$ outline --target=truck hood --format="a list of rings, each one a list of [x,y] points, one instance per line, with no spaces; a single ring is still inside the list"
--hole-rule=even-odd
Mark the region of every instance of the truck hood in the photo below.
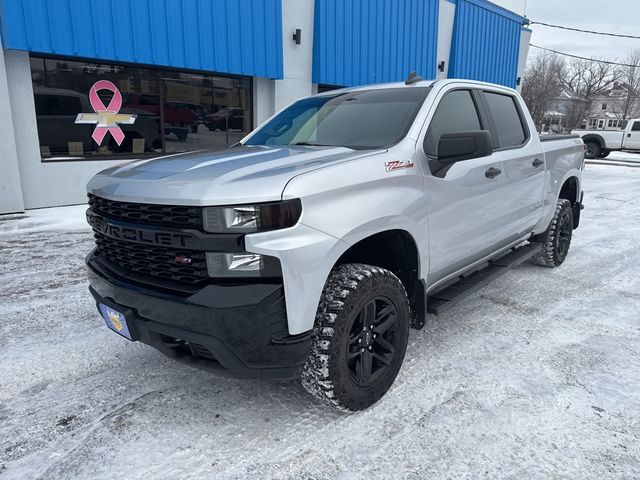
[[[192,205],[196,206],[253,203],[280,200],[286,185],[294,177],[313,170],[348,160],[381,153],[385,150],[367,151],[356,150],[340,147],[311,147],[297,146],[275,147],[252,146],[248,147],[235,147],[215,152],[205,151],[174,155],[148,160],[135,161],[107,169],[96,175],[87,186],[88,192],[108,199],[142,203]]]

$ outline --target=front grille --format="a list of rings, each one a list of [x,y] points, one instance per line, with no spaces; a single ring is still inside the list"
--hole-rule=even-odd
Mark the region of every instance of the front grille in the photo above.
[[[164,227],[203,229],[203,214],[202,207],[184,206],[158,205],[117,201],[110,200],[89,194],[89,205],[92,211],[96,213],[112,219],[134,223],[142,224],[161,225]]]
[[[142,275],[146,275],[180,283],[194,285],[209,279],[208,275],[205,252],[181,250],[180,249],[140,244],[114,239],[94,231],[97,247],[96,253],[102,258],[123,269]],[[190,265],[176,264],[176,257],[184,257],[192,259]]]

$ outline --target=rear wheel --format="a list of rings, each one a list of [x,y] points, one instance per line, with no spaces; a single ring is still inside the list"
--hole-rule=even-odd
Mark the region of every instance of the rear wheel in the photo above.
[[[361,264],[347,264],[336,268],[331,274],[326,284],[319,306],[312,336],[312,345],[310,355],[303,368],[302,383],[307,391],[324,402],[348,411],[356,411],[365,409],[377,402],[387,391],[395,380],[403,360],[408,342],[410,309],[405,289],[399,279],[390,271],[377,267]]]
[[[605,149],[601,151],[599,159],[600,158],[606,158],[610,155],[611,151],[607,149]]]
[[[542,243],[543,247],[542,251],[531,259],[532,262],[539,265],[550,267],[556,267],[561,265],[565,260],[568,254],[572,238],[573,228],[573,210],[571,202],[565,199],[560,199],[557,203],[554,216],[548,229],[546,232],[532,239],[532,242]]]
[[[176,136],[177,137],[179,141],[186,141],[188,137],[188,131],[186,130],[182,131],[182,130],[175,132]]]
[[[593,142],[588,142],[584,145],[586,146],[585,151],[585,158],[590,159],[595,159],[600,157],[601,153],[601,149],[599,145],[597,143]]]

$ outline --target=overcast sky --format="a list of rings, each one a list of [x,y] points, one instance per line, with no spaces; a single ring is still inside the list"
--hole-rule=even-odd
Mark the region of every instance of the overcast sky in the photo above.
[[[530,20],[590,30],[640,36],[640,0],[526,0],[501,0],[505,7],[511,2],[512,9],[518,13],[518,9],[526,6],[526,15]],[[640,49],[640,40],[614,38],[560,30],[539,25],[532,25],[533,33],[531,43],[568,53],[589,57],[597,56],[612,60],[620,59],[630,49]],[[535,53],[537,49],[531,48],[531,54]]]

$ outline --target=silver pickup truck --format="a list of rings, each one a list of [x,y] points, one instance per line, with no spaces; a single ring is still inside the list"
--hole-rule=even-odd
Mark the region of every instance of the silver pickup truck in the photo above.
[[[427,314],[439,314],[501,274],[527,260],[552,268],[565,262],[574,229],[578,227],[582,205],[583,141],[575,136],[539,138],[524,102],[516,91],[490,84],[459,80],[427,81],[412,77],[406,83],[378,85],[332,91],[298,101],[281,111],[236,145],[221,152],[201,152],[133,162],[105,170],[90,180],[87,218],[95,233],[96,247],[87,258],[92,294],[106,325],[128,339],[144,342],[177,360],[218,373],[238,377],[300,378],[307,391],[338,408],[353,411],[367,408],[381,398],[394,381],[404,359],[410,328],[422,328]]]

